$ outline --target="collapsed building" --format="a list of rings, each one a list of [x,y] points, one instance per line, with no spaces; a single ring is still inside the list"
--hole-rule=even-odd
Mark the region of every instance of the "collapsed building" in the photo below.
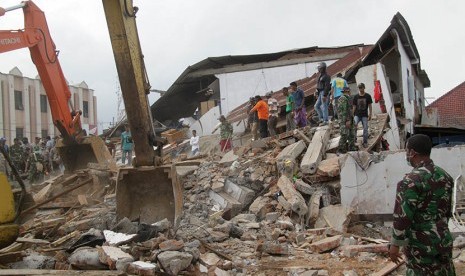
[[[179,181],[183,187],[183,216],[174,226],[166,219],[148,225],[128,218],[116,219],[115,192],[118,173],[115,169],[99,167],[95,163],[71,176],[60,176],[31,187],[35,200],[22,216],[21,236],[13,245],[0,250],[0,263],[7,268],[2,275],[23,275],[27,267],[29,275],[45,274],[73,275],[79,269],[79,275],[342,275],[387,275],[393,271],[400,273],[406,268],[388,261],[387,255],[396,183],[408,169],[404,164],[402,149],[406,138],[415,132],[425,112],[424,88],[429,86],[429,79],[420,65],[420,58],[407,23],[400,14],[396,14],[388,28],[375,45],[357,45],[334,48],[315,47],[263,55],[210,58],[188,68],[161,99],[152,106],[152,116],[162,122],[191,116],[196,110],[202,116],[189,126],[203,136],[200,140],[201,156],[187,157],[188,145],[176,132],[164,133],[170,144],[164,147],[164,161],[177,169],[172,181]],[[358,82],[364,82],[371,95],[376,81],[383,93],[385,112],[375,103],[368,146],[365,150],[338,156],[335,152],[339,139],[339,129],[336,123],[320,127],[310,126],[252,142],[244,135],[246,102],[250,95],[273,91],[281,106],[285,103],[279,89],[295,80],[305,92],[307,105],[311,110],[316,80],[316,63],[326,61],[329,75],[343,74],[353,88]],[[437,164],[449,171],[456,181],[454,197],[454,261],[457,271],[465,271],[465,239],[462,235],[465,215],[464,147],[434,149],[432,155]],[[208,135],[220,114],[226,114],[235,127],[235,148],[227,153],[218,152],[216,136]],[[380,144],[382,137],[389,142],[391,151],[382,151]]]

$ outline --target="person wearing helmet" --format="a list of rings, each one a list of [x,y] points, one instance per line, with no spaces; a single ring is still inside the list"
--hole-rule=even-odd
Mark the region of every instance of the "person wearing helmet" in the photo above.
[[[331,90],[331,80],[329,76],[326,71],[326,62],[320,62],[317,67],[320,74],[318,77],[317,84],[316,94],[317,100],[315,106],[314,106],[320,120],[325,126],[328,122],[328,112],[329,98],[329,94]]]
[[[268,129],[270,137],[271,136],[275,136],[277,132],[276,133],[276,128],[279,114],[278,110],[279,108],[278,101],[272,96],[272,92],[271,91],[267,93],[266,94],[267,102],[269,109]]]

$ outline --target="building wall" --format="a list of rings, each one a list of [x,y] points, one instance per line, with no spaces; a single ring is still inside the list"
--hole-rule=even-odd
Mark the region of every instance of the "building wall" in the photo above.
[[[410,59],[405,50],[402,44],[402,42],[398,34],[396,32],[397,40],[397,46],[400,56],[400,60],[401,64],[400,68],[401,74],[401,92],[403,95],[403,101],[405,112],[405,119],[412,121],[406,125],[406,131],[413,134],[414,133],[415,117],[415,92],[413,92],[413,99],[410,97],[409,99],[409,89],[414,89],[414,84],[409,82],[413,81],[412,66]]]
[[[404,175],[412,170],[412,167],[408,166],[405,160],[405,151],[399,151],[397,152],[386,152],[382,153],[380,162],[373,162],[365,171],[359,166],[354,158],[348,156],[346,160],[341,162],[341,205],[353,207],[356,214],[392,214],[394,206],[397,183],[402,179]],[[465,173],[465,146],[460,147],[446,148],[432,148],[431,157],[437,165],[446,170],[454,179]]]
[[[22,74],[16,67],[7,74],[0,73],[0,136],[7,137],[7,143],[11,144],[14,138],[20,134],[15,132],[17,128],[23,129],[23,137],[27,137],[31,142],[36,137],[41,137],[46,134],[52,136],[61,134],[54,126],[49,103],[47,99],[47,113],[41,111],[41,104],[40,95],[46,95],[44,88],[39,78],[34,79],[22,76]],[[84,82],[79,86],[69,85],[72,95],[72,99],[75,100],[78,107],[82,107],[82,94],[86,94],[86,98],[89,102],[89,118],[85,118],[88,131],[89,124],[96,126],[97,119],[96,104],[96,98],[93,94],[93,90],[88,88]],[[23,110],[16,110],[15,105],[15,90],[22,92]]]
[[[220,84],[221,106],[221,114],[226,115],[235,108],[245,102],[251,97],[257,95],[263,95],[267,92],[280,90],[285,86],[289,86],[290,82],[312,76],[313,74],[317,72],[317,66],[319,62],[313,62],[311,63],[304,63],[292,65],[268,68],[230,73],[217,74],[216,76],[219,80]],[[335,60],[325,61],[328,66],[335,62]]]

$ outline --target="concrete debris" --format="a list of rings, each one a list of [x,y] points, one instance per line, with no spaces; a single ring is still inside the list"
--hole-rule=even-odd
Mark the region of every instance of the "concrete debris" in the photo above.
[[[341,207],[339,161],[349,155],[336,156],[334,145],[327,146],[337,132],[337,126],[325,126],[318,128],[308,127],[260,140],[238,146],[229,152],[204,154],[194,160],[171,144],[168,160],[181,160],[176,167],[184,188],[183,212],[174,226],[166,218],[152,224],[141,224],[135,219],[116,220],[115,207],[116,172],[102,171],[108,174],[105,181],[102,177],[89,187],[78,188],[68,195],[55,199],[25,219],[21,226],[21,237],[17,243],[0,250],[0,263],[8,268],[33,268],[95,270],[114,270],[133,275],[277,275],[281,273],[293,275],[366,275],[378,271],[386,265],[386,240],[390,239],[390,228],[374,222],[359,224],[351,215],[352,209]],[[78,182],[89,173],[85,171],[78,175],[64,177],[32,187],[32,192],[37,199],[46,200]],[[465,239],[458,237],[455,242],[455,265],[465,264],[465,256],[461,250],[464,246]],[[370,155],[363,153],[363,166],[370,166]]]
[[[108,269],[107,265],[101,263],[99,259],[99,252],[97,248],[86,247],[82,247],[75,250],[68,259],[68,263],[69,262],[73,268],[83,270],[99,270]]]
[[[349,224],[350,220],[350,215],[353,210],[347,207],[339,205],[332,205],[330,206],[324,207],[319,210],[319,215],[317,220],[315,223],[315,227],[319,228],[326,227],[330,227],[335,230],[341,233],[345,233]]]
[[[186,269],[190,264],[193,258],[192,255],[184,252],[172,251],[166,251],[161,253],[157,256],[158,260],[163,268],[166,272],[172,275],[178,275],[179,272]]]
[[[340,245],[341,240],[342,236],[341,235],[337,235],[337,236],[325,238],[316,242],[312,243],[310,246],[311,250],[318,253],[326,252],[330,250],[334,249]]]
[[[105,230],[104,229],[103,234],[107,242],[111,245],[122,245],[122,244],[130,242],[136,235],[137,234],[126,235],[128,234],[121,233],[117,233],[109,230]]]
[[[128,260],[134,261],[133,257],[129,254],[125,252],[123,252],[120,248],[111,246],[103,246],[98,248],[98,254],[100,262],[104,264],[108,265],[111,270],[116,270],[116,265],[117,261],[125,259],[126,260],[130,259]]]
[[[288,203],[289,202],[292,211],[296,213],[300,216],[302,216],[306,214],[308,210],[307,211],[307,206],[303,197],[294,187],[292,183],[287,177],[283,175],[279,179],[277,184],[284,196],[284,197]]]
[[[126,271],[130,274],[148,276],[157,275],[156,265],[151,263],[139,261],[137,261],[129,264]]]

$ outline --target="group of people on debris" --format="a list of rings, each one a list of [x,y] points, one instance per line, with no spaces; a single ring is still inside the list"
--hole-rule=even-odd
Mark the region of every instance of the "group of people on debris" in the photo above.
[[[368,122],[372,116],[372,105],[373,101],[371,95],[365,92],[365,83],[358,83],[358,94],[352,96],[347,82],[340,73],[332,81],[326,70],[326,63],[322,62],[318,66],[319,77],[318,75],[316,90],[313,96],[316,100],[314,111],[307,114],[305,96],[304,92],[295,82],[291,82],[289,86],[282,89],[283,96],[285,97],[286,131],[311,125],[327,125],[329,121],[329,105],[333,105],[333,120],[338,119],[341,137],[338,149],[339,153],[356,150],[356,128],[360,122],[363,126],[363,140],[362,144],[364,148],[368,147]],[[257,96],[249,98],[247,126],[246,130],[251,132],[253,140],[277,135],[277,124],[281,109],[272,92],[268,92],[265,97]],[[231,140],[233,128],[224,116],[220,116],[220,124],[212,133],[220,128],[220,151],[228,151],[231,147]]]
[[[8,145],[5,137],[0,137],[0,146],[9,157],[13,165],[21,176],[25,176],[32,183],[33,183],[42,179],[44,175],[47,175],[55,170],[59,170],[63,171],[64,168],[56,148],[56,142],[59,137],[55,137],[52,139],[49,135],[44,139],[35,136],[35,142],[30,144],[27,137],[19,138],[14,138],[12,145]],[[1,165],[1,171],[8,177],[14,181],[14,176],[3,154],[0,155]]]

